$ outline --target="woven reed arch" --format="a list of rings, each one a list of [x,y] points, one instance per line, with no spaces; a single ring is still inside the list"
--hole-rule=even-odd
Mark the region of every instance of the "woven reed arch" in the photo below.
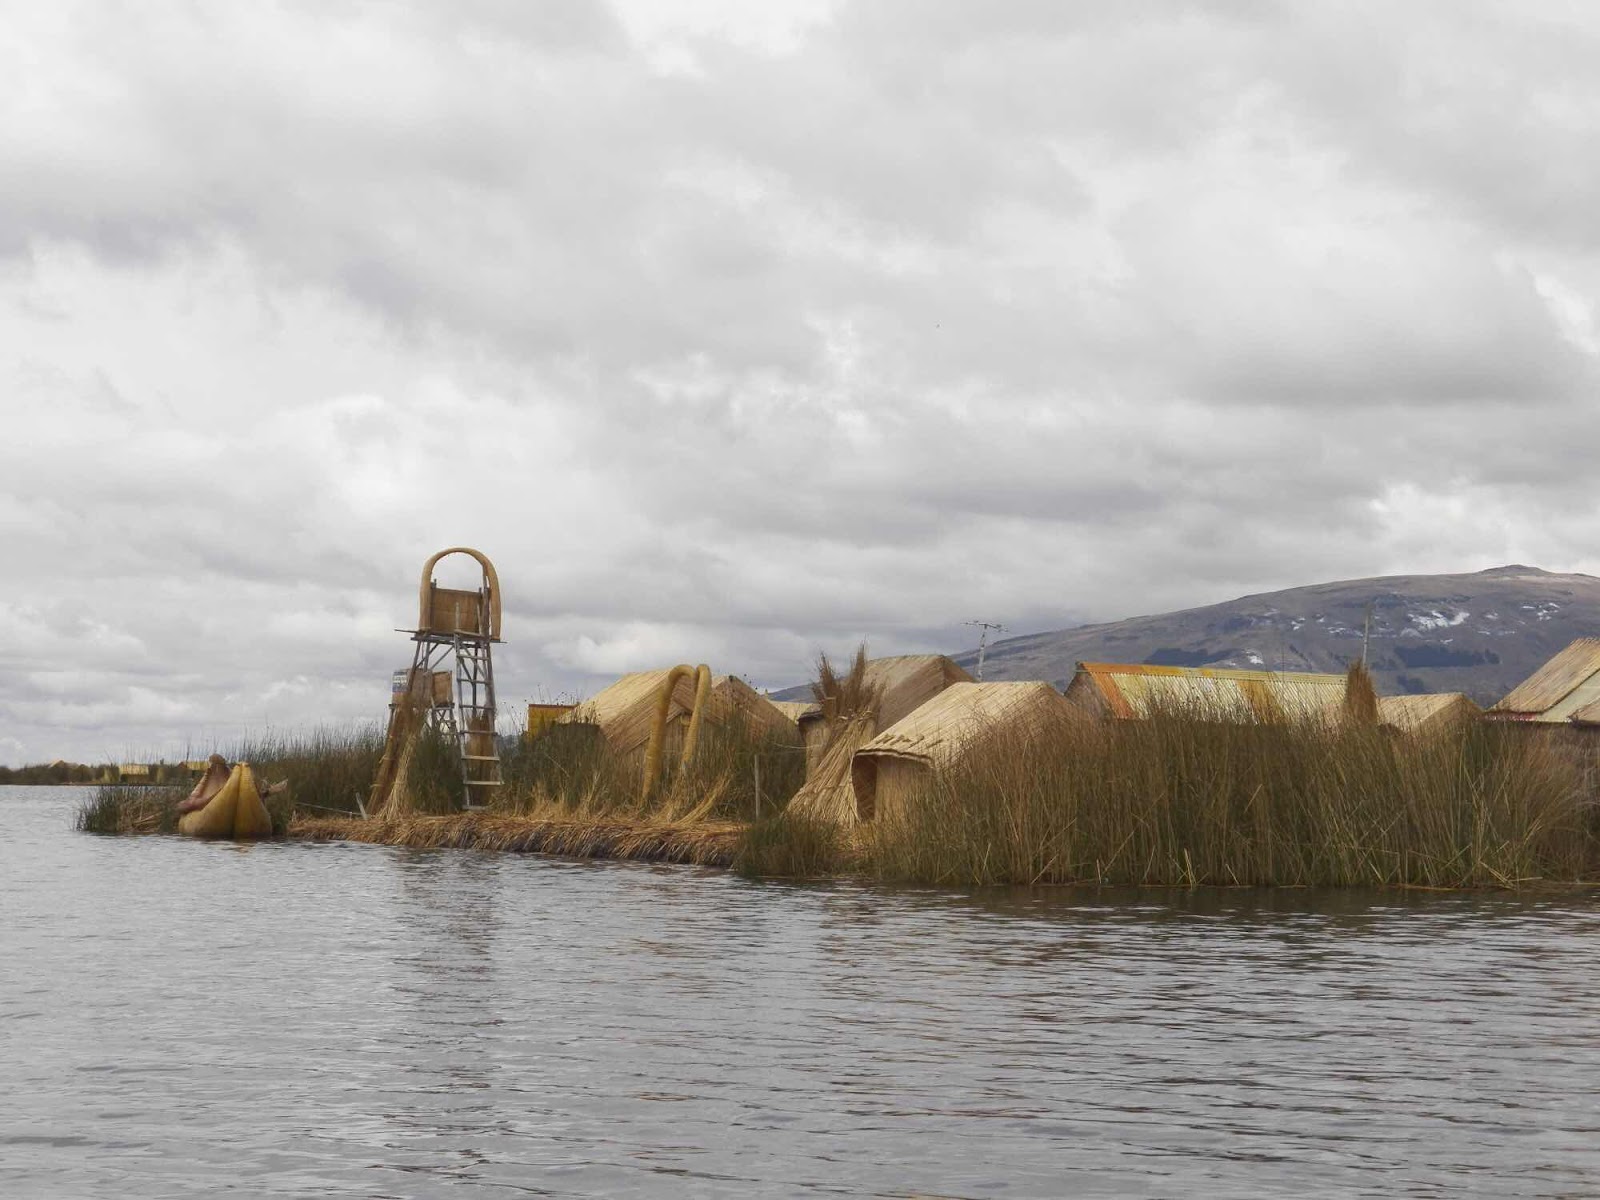
[[[640,799],[648,801],[659,774],[667,721],[673,696],[679,680],[692,675],[695,680],[695,694],[679,766],[686,767],[693,761],[705,712],[709,706],[712,678],[709,666],[701,663],[698,667],[680,664],[671,668],[659,689],[646,756]]]
[[[458,546],[441,550],[428,559],[422,570],[419,591],[418,631],[445,633],[468,633],[498,641],[501,633],[501,594],[497,572],[491,560],[482,552],[470,547]],[[477,591],[441,588],[431,577],[440,560],[454,554],[462,554],[475,559],[482,569],[482,587]],[[469,629],[460,627],[470,622]]]

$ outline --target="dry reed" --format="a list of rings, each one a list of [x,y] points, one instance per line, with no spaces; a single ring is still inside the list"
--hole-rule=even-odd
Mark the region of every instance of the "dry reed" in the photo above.
[[[863,833],[864,868],[878,878],[949,884],[1073,882],[1130,884],[1512,886],[1535,879],[1579,879],[1600,865],[1600,821],[1578,770],[1548,742],[1522,730],[1478,722],[1402,740],[1375,726],[1351,721],[1236,724],[1160,712],[1150,720],[1090,723],[1059,719],[1033,737],[998,736],[990,746],[930,784],[900,816],[872,823]]]
[[[428,849],[472,849],[503,852],[544,853],[587,858],[619,858],[728,867],[734,861],[743,826],[729,823],[655,824],[623,821],[535,819],[488,812],[470,812],[446,816],[409,816],[375,819],[299,818],[289,828],[291,838],[316,841],[350,841]]]
[[[79,807],[75,817],[75,828],[81,832],[125,835],[175,833],[178,819],[177,806],[187,793],[187,789],[109,784],[96,787]]]

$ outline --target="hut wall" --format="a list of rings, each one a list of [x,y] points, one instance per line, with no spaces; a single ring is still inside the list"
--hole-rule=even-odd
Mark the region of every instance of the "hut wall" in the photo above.
[[[1064,693],[1066,700],[1081,710],[1097,718],[1103,718],[1109,715],[1110,711],[1102,692],[1091,675],[1080,666],[1074,675]]]
[[[576,706],[572,704],[538,703],[529,703],[527,707],[527,722],[525,735],[530,738],[537,736],[566,715],[574,710]]]
[[[929,763],[888,755],[857,755],[852,765],[852,780],[856,804],[857,821],[870,821],[878,818],[895,819],[906,814],[913,798],[922,793],[933,781],[933,772]]]
[[[817,715],[806,719],[799,726],[801,737],[805,752],[806,774],[808,779],[814,775],[826,747],[828,734],[828,722]]]

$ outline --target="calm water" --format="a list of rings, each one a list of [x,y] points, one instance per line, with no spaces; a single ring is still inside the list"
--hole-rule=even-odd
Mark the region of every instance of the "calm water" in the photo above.
[[[1600,902],[1367,894],[954,894],[757,885],[705,870],[352,846],[206,845],[171,839],[104,839],[69,832],[74,790],[0,788],[0,1194],[8,1197],[336,1196],[889,1196],[1600,1195]]]

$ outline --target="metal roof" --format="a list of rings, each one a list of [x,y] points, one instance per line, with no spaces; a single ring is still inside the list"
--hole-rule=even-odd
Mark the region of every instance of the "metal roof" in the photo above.
[[[1190,712],[1217,720],[1252,721],[1320,715],[1338,710],[1344,703],[1346,681],[1343,675],[1161,666],[1140,664],[1081,663],[1067,693],[1070,699],[1081,699],[1086,690],[1099,697],[1112,717],[1126,718],[1146,717],[1164,709]]]
[[[1600,638],[1576,639],[1487,711],[1492,715],[1506,718],[1557,723],[1566,721],[1578,712],[1600,701]]]

